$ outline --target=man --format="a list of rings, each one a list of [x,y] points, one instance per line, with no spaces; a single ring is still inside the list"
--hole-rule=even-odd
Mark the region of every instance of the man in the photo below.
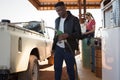
[[[59,16],[55,21],[55,29],[58,31],[55,33],[55,37],[54,38],[52,50],[54,51],[54,64],[55,76],[55,80],[61,80],[62,68],[63,60],[65,60],[66,65],[67,69],[68,77],[69,75],[69,80],[75,80],[75,69],[74,71],[75,60],[74,56],[75,54],[75,50],[77,47],[78,46],[77,43],[76,39],[80,39],[79,38],[81,35],[81,31],[79,21],[79,19],[71,14],[70,11],[66,11],[66,7],[64,3],[64,2],[61,1],[55,4],[55,9]]]

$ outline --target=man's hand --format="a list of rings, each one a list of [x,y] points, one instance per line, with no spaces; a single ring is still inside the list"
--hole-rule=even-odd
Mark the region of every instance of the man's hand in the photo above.
[[[62,33],[64,34],[60,34],[58,37],[59,42],[61,40],[66,40],[64,39],[68,38],[68,34],[66,33]]]

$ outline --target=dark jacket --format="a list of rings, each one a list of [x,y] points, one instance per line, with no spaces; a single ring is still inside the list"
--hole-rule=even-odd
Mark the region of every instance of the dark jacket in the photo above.
[[[76,40],[76,39],[80,39],[81,35],[81,30],[79,22],[79,19],[71,14],[70,11],[67,11],[68,16],[67,17],[64,23],[64,33],[68,33],[69,37],[68,36],[67,41],[70,46],[69,47],[66,43],[65,45],[65,49],[71,51],[70,48],[71,48],[73,52],[76,48],[77,48],[78,44]],[[59,29],[60,17],[58,17],[55,21],[55,29],[58,30]],[[57,40],[57,36],[54,37],[54,38],[52,50],[55,50],[55,48]]]

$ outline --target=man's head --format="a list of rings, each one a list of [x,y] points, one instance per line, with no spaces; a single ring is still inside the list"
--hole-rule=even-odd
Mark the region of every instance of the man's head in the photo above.
[[[59,16],[63,18],[65,18],[67,16],[66,7],[64,3],[64,2],[61,1],[55,4],[55,9]]]

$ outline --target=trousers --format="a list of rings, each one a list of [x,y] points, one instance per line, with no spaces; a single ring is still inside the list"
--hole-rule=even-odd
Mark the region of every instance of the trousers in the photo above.
[[[75,69],[74,71],[75,58],[73,53],[69,51],[66,51],[65,49],[58,46],[56,46],[56,48],[54,56],[54,64],[55,76],[55,80],[61,80],[62,73],[62,69],[63,61],[65,60],[67,71],[69,79],[70,80],[75,80]]]

